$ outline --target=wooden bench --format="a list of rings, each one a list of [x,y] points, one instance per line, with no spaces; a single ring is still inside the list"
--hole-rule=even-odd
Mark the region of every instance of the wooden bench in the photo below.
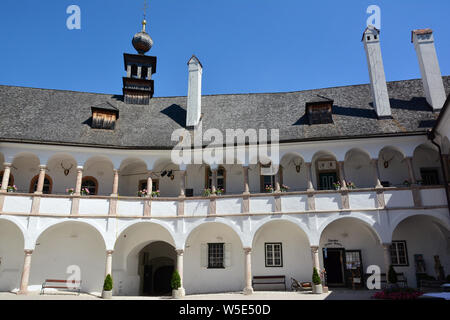
[[[408,286],[407,281],[407,279],[403,272],[399,272],[401,273],[396,273],[397,277],[397,284],[398,284],[403,287],[407,287]],[[387,284],[387,280],[386,275],[385,273],[381,273],[380,276],[381,287],[384,288],[385,288]],[[365,278],[360,280],[366,281],[371,274],[367,274],[367,272],[364,276],[364,277]]]
[[[271,275],[269,276],[253,276],[252,285],[253,286],[256,284],[260,285],[263,284],[270,284],[268,285],[276,284],[280,284],[284,285],[284,289],[286,292],[286,283],[285,276],[283,275]]]
[[[78,295],[80,295],[81,289],[81,279],[80,281],[72,280],[66,280],[50,279],[46,279],[42,286],[40,294],[45,294],[44,290],[48,288],[57,289],[63,289],[71,291],[78,292]]]

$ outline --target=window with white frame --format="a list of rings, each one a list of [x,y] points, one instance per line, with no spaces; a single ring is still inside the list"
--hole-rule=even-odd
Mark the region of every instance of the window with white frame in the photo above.
[[[394,266],[409,266],[407,252],[406,241],[392,241],[390,248],[391,254],[391,264]]]
[[[265,266],[268,267],[281,267],[283,266],[282,255],[282,243],[265,243]]]
[[[224,259],[225,255],[224,250],[224,243],[208,243],[208,268],[224,268],[225,266]]]

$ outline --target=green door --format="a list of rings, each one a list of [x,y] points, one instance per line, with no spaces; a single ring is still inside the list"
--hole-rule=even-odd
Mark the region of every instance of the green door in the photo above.
[[[333,185],[335,183],[338,181],[337,176],[338,175],[334,172],[330,173],[319,173],[319,189],[322,190],[333,190],[335,189]]]

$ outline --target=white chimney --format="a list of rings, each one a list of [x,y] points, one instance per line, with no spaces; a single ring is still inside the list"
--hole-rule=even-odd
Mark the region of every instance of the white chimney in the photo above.
[[[427,101],[432,107],[433,110],[438,110],[442,108],[446,99],[445,91],[435,48],[433,32],[431,29],[412,30],[412,37],[411,41],[414,45],[417,55],[419,63],[423,86]]]
[[[186,126],[189,127],[197,126],[199,123],[201,115],[201,94],[202,72],[202,65],[198,59],[194,54],[188,62],[189,78],[188,86],[187,109],[187,113]]]
[[[391,111],[385,75],[380,46],[380,31],[370,24],[364,32],[362,40],[364,43],[364,47],[366,52],[369,72],[371,89],[375,110],[379,118],[391,118]]]

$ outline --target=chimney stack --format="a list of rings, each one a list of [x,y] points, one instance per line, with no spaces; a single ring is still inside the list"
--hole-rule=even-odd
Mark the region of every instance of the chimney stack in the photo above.
[[[446,99],[445,91],[441,74],[434,43],[433,31],[430,29],[420,29],[418,30],[413,30],[412,33],[411,41],[414,45],[417,54],[422,80],[423,86],[427,101],[434,111],[442,108]]]
[[[189,78],[188,87],[187,108],[187,112],[186,127],[194,127],[198,125],[200,121],[201,115],[201,95],[202,73],[202,65],[198,58],[194,54],[188,62]]]
[[[391,118],[391,111],[385,75],[380,46],[380,31],[370,24],[364,31],[362,41],[364,42],[364,46],[366,53],[370,78],[370,82],[374,106],[379,119],[386,118]]]

